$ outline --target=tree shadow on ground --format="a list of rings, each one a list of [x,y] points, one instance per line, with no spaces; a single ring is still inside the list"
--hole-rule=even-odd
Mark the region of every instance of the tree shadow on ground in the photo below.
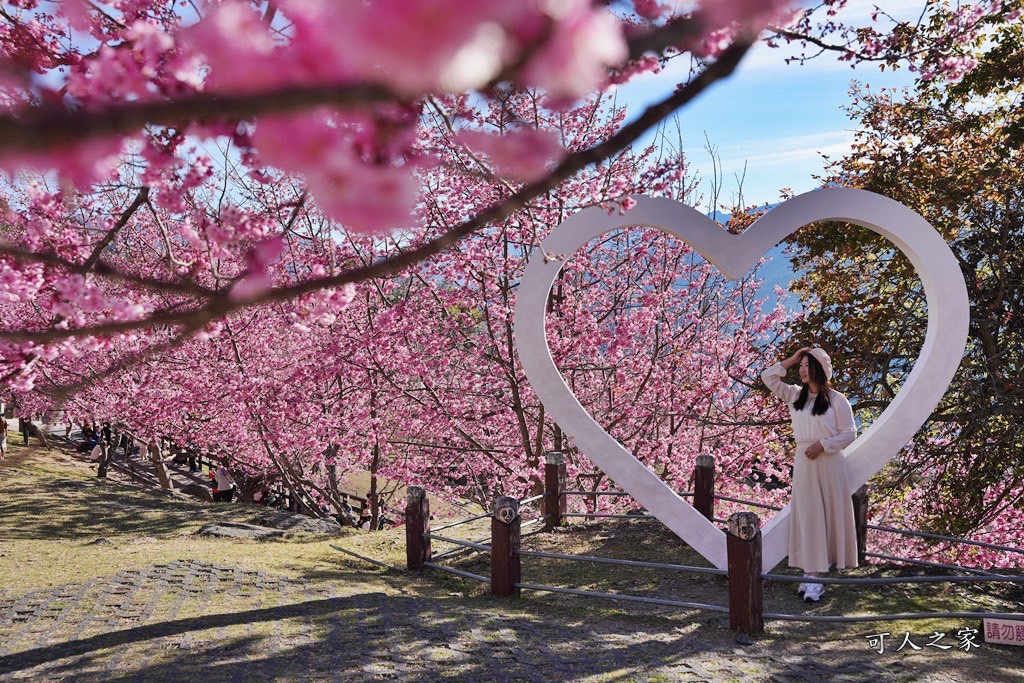
[[[268,608],[193,617],[127,628],[47,645],[0,657],[0,679],[30,676],[42,679],[64,678],[85,683],[96,681],[234,681],[329,680],[352,681],[389,680],[547,681],[599,677],[602,681],[653,680],[736,680],[790,678],[810,681],[887,680],[904,667],[894,660],[892,670],[868,660],[863,649],[850,647],[842,657],[831,655],[827,663],[812,650],[781,652],[767,642],[738,651],[714,629],[709,632],[619,618],[597,618],[585,608],[572,617],[549,615],[539,602],[519,603],[520,610],[493,612],[496,601],[399,597],[370,593],[344,598],[328,598]],[[940,655],[913,662],[913,680],[948,680],[950,659]],[[1021,660],[991,670],[1003,680],[1013,680],[1020,672]]]

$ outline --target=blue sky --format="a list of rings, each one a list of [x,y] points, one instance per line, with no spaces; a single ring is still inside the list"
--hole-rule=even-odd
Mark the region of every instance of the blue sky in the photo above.
[[[723,173],[723,188],[719,202],[731,203],[739,187],[735,177],[746,171],[742,189],[745,204],[776,203],[784,186],[800,194],[818,187],[813,177],[823,171],[822,153],[838,159],[851,147],[854,126],[842,107],[850,103],[849,86],[854,78],[875,88],[908,86],[913,76],[905,70],[880,72],[878,65],[864,64],[854,69],[827,53],[802,65],[785,63],[785,58],[796,48],[756,46],[729,79],[719,82],[679,113],[684,149],[692,170],[704,180],[701,187],[706,202],[709,191],[712,166],[704,135],[717,149]],[[618,96],[634,113],[667,95],[681,79],[679,73],[688,66],[681,59],[661,75],[640,77],[619,89]],[[881,4],[896,17],[914,17],[922,4],[919,0],[890,0]],[[874,3],[852,0],[844,15],[850,22],[866,22]]]

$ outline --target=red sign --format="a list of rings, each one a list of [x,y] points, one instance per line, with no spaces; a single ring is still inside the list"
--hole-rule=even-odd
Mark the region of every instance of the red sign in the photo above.
[[[989,643],[1024,646],[1024,621],[994,618],[983,618],[983,624],[984,642]]]

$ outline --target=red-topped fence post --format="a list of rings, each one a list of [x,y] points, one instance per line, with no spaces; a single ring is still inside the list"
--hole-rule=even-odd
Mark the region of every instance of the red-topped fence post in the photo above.
[[[407,551],[407,566],[410,570],[417,569],[423,569],[425,562],[429,561],[432,555],[431,546],[429,535],[430,525],[429,500],[425,489],[420,486],[410,486],[407,490],[405,516]]]
[[[750,636],[764,634],[763,618],[762,539],[759,516],[750,512],[737,512],[730,516],[726,533],[727,547],[730,628]]]
[[[714,521],[715,458],[710,455],[701,455],[696,458],[694,470],[694,508],[709,520]]]
[[[500,496],[495,499],[491,527],[491,582],[492,594],[501,596],[518,595],[521,590],[515,585],[521,581],[521,559],[519,555],[521,523],[519,507],[519,501],[510,497]]]
[[[564,516],[567,510],[565,493],[567,476],[564,454],[559,451],[547,451],[545,455],[545,486],[542,510],[542,514],[547,515],[545,522],[545,528],[550,529],[564,525]]]

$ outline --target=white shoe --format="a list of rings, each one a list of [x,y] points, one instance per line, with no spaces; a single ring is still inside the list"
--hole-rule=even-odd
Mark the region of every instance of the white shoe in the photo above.
[[[806,583],[800,583],[797,592],[798,596],[803,597],[807,589],[810,584]]]
[[[809,583],[803,597],[806,602],[818,602],[824,594],[824,586],[819,583]]]

